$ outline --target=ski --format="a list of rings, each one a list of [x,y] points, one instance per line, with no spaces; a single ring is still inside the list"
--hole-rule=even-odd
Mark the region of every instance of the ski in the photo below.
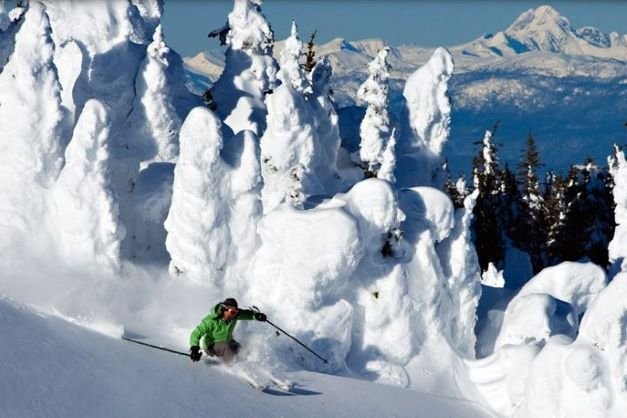
[[[277,379],[272,379],[272,384],[278,388],[279,389],[286,392],[291,392],[294,386],[294,382],[285,381],[281,381]]]
[[[269,386],[267,385],[261,384],[252,380],[246,379],[244,379],[249,386],[260,392],[264,392],[268,390],[269,388]]]

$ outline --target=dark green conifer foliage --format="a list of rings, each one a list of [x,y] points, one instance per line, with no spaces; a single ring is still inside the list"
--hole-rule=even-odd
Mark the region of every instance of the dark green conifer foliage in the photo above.
[[[304,67],[307,72],[311,72],[313,69],[316,63],[314,47],[314,39],[317,33],[317,30],[314,30],[310,36],[310,38],[306,45],[307,49],[305,54],[306,60]]]

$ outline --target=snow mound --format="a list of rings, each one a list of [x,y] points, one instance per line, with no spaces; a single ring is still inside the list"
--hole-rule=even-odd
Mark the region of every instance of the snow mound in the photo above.
[[[469,379],[476,385],[476,389],[483,397],[486,403],[496,412],[504,416],[513,416],[519,406],[525,399],[527,388],[527,382],[531,366],[539,350],[537,346],[521,345],[514,346],[508,345],[503,347],[490,356],[480,360],[466,360],[466,364],[469,369]]]
[[[577,316],[572,307],[568,304],[555,299],[547,294],[526,294],[515,297],[509,304],[504,316],[500,332],[495,344],[496,350],[507,344],[531,344],[538,343],[542,344],[547,341],[550,336],[557,334],[562,334],[574,338],[577,332],[578,322]]]
[[[579,417],[606,417],[617,418],[623,416],[627,400],[627,340],[625,332],[627,328],[627,308],[624,302],[627,295],[627,276],[622,272],[593,298],[583,316],[576,340],[564,335],[551,335],[551,310],[554,300],[545,294],[533,294],[519,295],[510,303],[512,314],[518,309],[518,330],[527,329],[527,336],[537,335],[538,331],[533,331],[534,326],[545,332],[542,336],[545,342],[543,346],[525,344],[503,345],[492,355],[485,359],[467,362],[471,379],[495,411],[507,416],[526,417],[537,416],[556,417],[560,416]],[[507,386],[499,383],[509,375],[507,371],[514,368],[520,372],[515,392],[510,390],[504,396],[503,391]],[[524,358],[502,362],[512,351],[525,353]],[[502,325],[504,330],[515,328],[511,319]]]
[[[329,360],[329,369],[336,370],[342,367],[350,346],[351,321],[353,308],[340,297],[362,255],[362,238],[356,220],[342,208],[324,208],[300,211],[283,204],[262,219],[258,228],[262,244],[256,255],[253,269],[254,275],[250,291],[250,299],[263,310],[280,316],[285,327],[320,352],[323,357]],[[322,366],[318,360],[307,358],[307,363],[316,370]],[[279,312],[294,312],[286,317]]]
[[[531,294],[547,294],[557,299],[568,303],[572,305],[577,315],[581,315],[586,309],[591,300],[606,286],[607,282],[606,274],[603,269],[593,263],[562,262],[558,265],[550,267],[544,269],[531,279],[520,291],[517,297],[520,297]]]

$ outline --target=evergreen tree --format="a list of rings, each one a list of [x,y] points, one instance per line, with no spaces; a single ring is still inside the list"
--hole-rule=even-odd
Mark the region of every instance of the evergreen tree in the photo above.
[[[519,164],[519,180],[521,193],[518,216],[515,223],[514,244],[529,254],[534,272],[540,271],[546,265],[546,245],[545,238],[546,234],[545,213],[545,207],[537,175],[537,170],[541,165],[537,148],[533,137],[530,131],[526,141],[526,148]]]
[[[612,197],[612,179],[607,169],[602,168],[595,166],[591,158],[588,158],[582,172],[586,186],[587,196],[583,203],[584,207],[584,211],[587,215],[584,219],[584,234],[586,238],[584,249],[586,257],[595,263],[603,267],[607,267],[609,261],[608,250],[608,245],[614,230],[613,211],[614,203]]]
[[[608,264],[608,245],[615,227],[612,217],[612,212],[614,205],[612,198],[612,179],[607,169],[595,166],[589,157],[582,166],[571,166],[564,189],[566,210],[564,232],[560,241],[560,257],[555,259],[555,262],[567,260],[573,261],[588,259],[604,267]]]
[[[510,169],[508,164],[506,164],[504,169],[500,170],[500,204],[501,208],[500,217],[500,221],[503,225],[503,231],[506,236],[512,238],[515,234],[515,221],[518,216],[518,202],[521,197],[515,173]]]
[[[575,261],[581,259],[584,253],[582,244],[585,238],[583,223],[583,218],[585,217],[583,201],[585,200],[585,189],[582,185],[579,173],[579,169],[573,164],[569,169],[566,181],[565,190],[565,197],[568,210],[565,225],[566,233],[562,242],[563,249],[562,260]]]
[[[501,262],[504,256],[503,233],[503,226],[498,222],[502,208],[500,200],[500,180],[499,176],[497,150],[492,140],[494,132],[488,130],[484,137],[481,150],[473,160],[473,182],[475,187],[479,192],[475,206],[472,227],[475,245],[482,270],[486,270],[490,262],[497,264]]]
[[[304,65],[305,70],[310,73],[316,65],[315,53],[314,48],[314,39],[317,33],[317,30],[314,30],[310,36],[310,38],[306,45],[307,47],[306,54],[305,52],[306,61]]]
[[[545,210],[545,222],[547,226],[547,235],[546,239],[547,257],[548,265],[554,265],[563,260],[564,252],[564,243],[566,236],[566,222],[569,207],[566,200],[566,182],[562,176],[549,172],[547,175],[547,181],[544,194]]]
[[[448,160],[445,160],[444,169],[447,178],[445,185],[445,190],[451,199],[454,205],[455,209],[458,209],[464,207],[464,198],[470,194],[467,188],[465,177],[463,173],[458,176],[457,180],[453,182],[450,171]]]

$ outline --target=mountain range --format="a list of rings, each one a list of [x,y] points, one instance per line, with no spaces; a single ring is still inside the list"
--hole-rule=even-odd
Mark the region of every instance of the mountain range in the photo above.
[[[614,32],[607,34],[593,27],[573,28],[567,18],[550,6],[545,5],[523,12],[506,30],[486,34],[465,44],[446,47],[454,57],[455,71],[449,83],[449,93],[453,106],[451,134],[446,150],[452,171],[469,173],[472,157],[478,150],[476,143],[483,137],[483,132],[500,122],[494,139],[501,145],[500,156],[502,161],[514,167],[522,152],[527,135],[531,134],[536,141],[545,168],[563,172],[572,164],[578,164],[591,157],[600,165],[604,165],[614,143],[625,144],[627,135],[624,125],[627,115],[627,35]],[[435,49],[416,45],[393,46],[380,39],[353,41],[338,38],[315,47],[316,57],[327,56],[332,63],[334,72],[333,90],[341,119],[342,135],[345,147],[355,150],[359,143],[358,126],[364,111],[355,101],[357,88],[367,78],[367,65],[382,47],[390,47],[388,58],[391,67],[391,108],[398,115],[403,104],[402,91],[407,77],[427,61]],[[190,84],[199,93],[220,75],[224,63],[222,50],[217,49],[184,59]],[[283,41],[277,41],[273,52],[278,56],[283,48]]]

